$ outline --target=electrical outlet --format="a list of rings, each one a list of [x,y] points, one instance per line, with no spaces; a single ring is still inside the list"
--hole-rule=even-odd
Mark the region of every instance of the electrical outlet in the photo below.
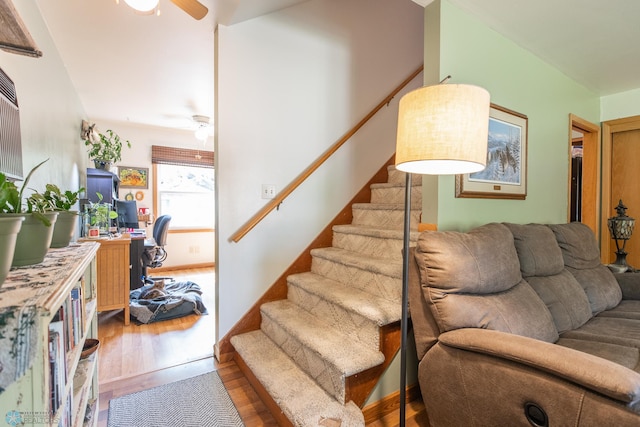
[[[267,184],[263,184],[262,186],[262,190],[261,194],[263,199],[271,199],[275,198],[276,194],[276,189],[275,185]]]

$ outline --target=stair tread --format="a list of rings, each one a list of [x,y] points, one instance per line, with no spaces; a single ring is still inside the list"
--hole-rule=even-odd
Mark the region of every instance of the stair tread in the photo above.
[[[296,286],[300,287],[308,292],[321,297],[323,299],[370,320],[380,326],[386,325],[400,320],[401,315],[401,311],[399,303],[382,298],[357,288],[350,287],[328,278],[316,274],[311,272],[306,272],[288,276],[288,281]]]
[[[327,325],[295,304],[288,300],[279,300],[263,304],[261,308],[262,314],[267,316],[274,321],[289,334],[294,337],[307,348],[319,354],[346,377],[379,365],[384,362],[384,356],[381,352],[370,349],[358,342],[354,342],[339,331]]]
[[[375,183],[371,184],[370,187],[371,189],[386,188],[394,188],[399,187],[404,188],[406,183],[404,181],[402,182],[395,182]],[[421,187],[422,185],[421,181],[416,180],[412,180],[412,187]]]
[[[393,203],[388,204],[380,203],[355,203],[352,205],[352,209],[373,210],[390,210],[394,211],[399,210],[404,211],[404,203],[397,203],[399,204]],[[420,211],[421,208],[416,205],[411,207],[411,211]]]
[[[384,228],[378,228],[365,225],[359,225],[346,224],[342,225],[337,225],[333,226],[333,231],[348,234],[352,234],[364,236],[403,240],[404,235],[403,230]],[[417,241],[420,233],[412,230],[410,234],[410,241]]]
[[[363,255],[355,252],[333,247],[327,247],[325,248],[318,248],[310,250],[312,257],[317,257],[336,262],[349,266],[400,279],[402,278],[402,260],[396,260],[388,258],[379,258],[368,255]]]
[[[320,420],[327,419],[341,420],[343,425],[364,426],[364,418],[360,409],[352,402],[343,405],[328,394],[310,377],[303,371],[274,343],[261,330],[257,330],[231,338],[231,343],[255,376],[293,424],[301,426],[320,425]]]

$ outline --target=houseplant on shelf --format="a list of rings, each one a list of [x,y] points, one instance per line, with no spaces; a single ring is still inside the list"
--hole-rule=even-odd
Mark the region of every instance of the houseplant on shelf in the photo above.
[[[127,147],[131,148],[131,144],[129,140],[124,141],[112,130],[108,129],[105,134],[97,132],[94,125],[88,130],[88,137],[85,141],[85,146],[87,146],[89,158],[93,160],[96,169],[100,169],[109,170],[112,164],[121,160],[123,142],[127,144]]]
[[[102,203],[103,196],[100,192],[96,192],[98,199],[98,203],[89,201],[89,203],[85,206],[84,235],[90,237],[99,237],[97,236],[92,236],[89,232],[89,228],[98,228],[99,230],[98,234],[107,234],[108,232],[111,220],[118,217],[117,212],[113,211],[111,205],[107,203]]]
[[[37,264],[43,261],[49,248],[53,233],[53,227],[58,215],[42,195],[36,192],[23,201],[23,194],[32,175],[47,159],[32,168],[20,189],[11,182],[6,182],[6,198],[0,206],[1,217],[22,217],[24,220],[17,237],[11,266],[21,266]]]
[[[13,193],[18,191],[12,182],[8,181],[4,174],[0,172],[0,286],[3,283],[11,267],[18,233],[26,216],[10,215],[3,215],[9,213],[10,207],[8,204],[8,200],[13,197]]]
[[[62,192],[58,186],[54,184],[47,184],[43,196],[53,208],[53,209],[59,213],[55,226],[50,247],[57,248],[68,246],[72,238],[78,222],[79,210],[71,210],[79,200],[79,194],[85,190],[81,187],[78,191],[73,192],[69,190]]]

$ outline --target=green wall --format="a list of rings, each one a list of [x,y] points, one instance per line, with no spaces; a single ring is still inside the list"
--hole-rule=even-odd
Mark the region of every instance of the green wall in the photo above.
[[[438,177],[437,210],[439,230],[457,230],[464,231],[487,222],[504,221],[521,223],[534,222],[567,222],[569,145],[569,114],[572,113],[588,121],[599,123],[600,105],[599,97],[535,56],[481,23],[473,17],[445,0],[440,5],[434,4],[426,8],[426,21],[432,20],[431,14],[440,12],[440,77],[452,76],[450,82],[473,84],[483,87],[491,93],[491,102],[528,116],[528,180],[526,200],[504,200],[455,198],[455,180],[453,176]],[[430,194],[425,194],[423,204],[433,207],[434,199]],[[433,37],[426,30],[425,37]],[[429,67],[429,62],[425,60],[425,67]]]

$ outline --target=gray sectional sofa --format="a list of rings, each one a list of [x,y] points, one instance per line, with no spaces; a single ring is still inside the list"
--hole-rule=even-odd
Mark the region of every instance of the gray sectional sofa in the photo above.
[[[409,287],[410,309],[419,361],[419,384],[431,426],[640,426],[640,273],[624,273],[615,275],[601,263],[598,244],[590,229],[579,223],[548,225],[491,223],[466,233],[426,231],[421,234],[415,248]]]

